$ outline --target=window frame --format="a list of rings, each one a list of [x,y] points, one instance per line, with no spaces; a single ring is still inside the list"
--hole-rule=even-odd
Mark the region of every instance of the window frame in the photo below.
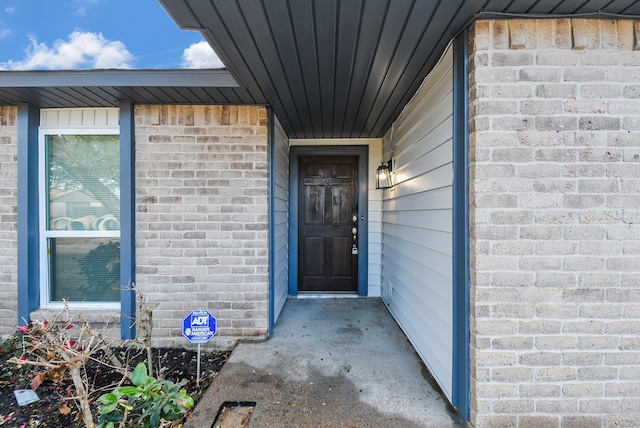
[[[61,309],[65,307],[65,302],[51,301],[50,288],[50,258],[48,252],[48,239],[53,238],[117,238],[121,240],[121,226],[118,230],[92,231],[56,231],[48,230],[48,224],[49,220],[47,207],[49,194],[48,181],[46,147],[46,137],[50,135],[110,135],[117,136],[120,142],[120,126],[86,127],[69,128],[65,127],[48,127],[40,126],[38,133],[38,164],[39,178],[38,182],[39,194],[39,241],[40,293],[40,308],[47,309]],[[121,300],[110,302],[86,301],[67,301],[67,307],[77,309],[121,310]],[[122,188],[120,188],[120,197],[122,197]]]

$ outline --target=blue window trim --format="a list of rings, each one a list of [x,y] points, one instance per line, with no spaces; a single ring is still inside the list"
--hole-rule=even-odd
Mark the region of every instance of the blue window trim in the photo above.
[[[298,156],[349,155],[358,156],[358,214],[360,218],[358,235],[361,237],[358,242],[358,297],[366,297],[368,293],[368,174],[369,145],[356,145],[352,146],[294,146],[290,147],[289,170],[289,242],[288,258],[289,282],[289,296],[298,296],[298,172]]]
[[[38,308],[40,295],[39,284],[39,205],[38,182],[38,133],[40,110],[35,106],[28,104],[18,104],[17,127],[18,174],[17,185],[18,189],[17,214],[18,228],[17,232],[18,294],[18,325],[24,325],[30,323],[30,313]]]
[[[134,119],[134,104],[128,101],[119,103],[120,143],[120,188],[121,194],[120,205],[121,219],[120,242],[121,247],[120,254],[121,263],[120,267],[121,289],[120,298],[121,302],[121,339],[126,340],[135,338],[136,297],[135,292],[132,288],[135,284],[135,268],[136,264],[135,255],[135,142]]]
[[[18,158],[18,235],[17,251],[18,257],[18,326],[30,323],[30,313],[40,308],[39,259],[39,221],[38,160],[38,131],[40,119],[40,109],[28,104],[19,104],[17,122]],[[135,335],[135,316],[136,308],[135,293],[130,286],[135,283],[135,216],[134,125],[133,103],[123,101],[120,106],[121,220],[121,339],[133,339]]]
[[[454,145],[453,162],[454,170],[453,193],[453,292],[453,388],[452,397],[454,406],[465,420],[470,419],[470,387],[469,346],[470,342],[469,323],[470,310],[469,271],[469,187],[468,164],[469,128],[469,82],[468,43],[469,33],[466,29],[454,39]]]

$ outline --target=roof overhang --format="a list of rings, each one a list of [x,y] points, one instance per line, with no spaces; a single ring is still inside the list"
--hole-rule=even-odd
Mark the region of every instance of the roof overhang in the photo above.
[[[246,90],[240,87],[228,71],[224,70],[100,70],[26,71],[0,71],[0,105],[11,105],[21,103],[30,103],[41,108],[76,107],[114,107],[124,100],[140,104],[255,104],[256,102]]]
[[[640,19],[640,3],[636,0],[267,0],[260,1],[198,0],[158,0],[181,28],[199,30],[220,56],[229,70],[88,70],[66,71],[0,71],[0,105],[29,103],[41,108],[72,107],[113,107],[124,101],[140,104],[256,104],[271,106],[290,138],[377,138],[384,135],[436,63],[452,39],[476,19],[490,18],[603,17],[622,17]]]
[[[199,30],[216,51],[232,74],[257,102],[271,105],[290,138],[380,137],[384,135],[429,72],[435,65],[451,40],[475,19],[521,17],[537,18],[554,17],[640,17],[640,2],[634,0],[297,0],[229,1],[225,0],[158,0],[181,28]]]

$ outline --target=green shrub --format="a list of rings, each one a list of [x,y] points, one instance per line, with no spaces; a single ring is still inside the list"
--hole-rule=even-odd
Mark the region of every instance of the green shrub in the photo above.
[[[194,401],[182,387],[188,382],[184,380],[176,384],[168,380],[157,379],[148,375],[147,368],[144,363],[139,363],[134,370],[131,380],[134,386],[121,386],[116,388],[111,392],[100,396],[97,401],[101,404],[99,422],[103,428],[113,428],[117,422],[123,426],[150,427],[158,427],[169,421],[179,421],[185,416],[187,411],[194,406]]]

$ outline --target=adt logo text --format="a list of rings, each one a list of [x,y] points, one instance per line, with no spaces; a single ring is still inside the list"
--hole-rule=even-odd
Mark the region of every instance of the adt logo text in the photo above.
[[[191,318],[191,325],[194,326],[203,326],[208,325],[208,316],[206,315],[201,315],[199,316],[195,316]]]

